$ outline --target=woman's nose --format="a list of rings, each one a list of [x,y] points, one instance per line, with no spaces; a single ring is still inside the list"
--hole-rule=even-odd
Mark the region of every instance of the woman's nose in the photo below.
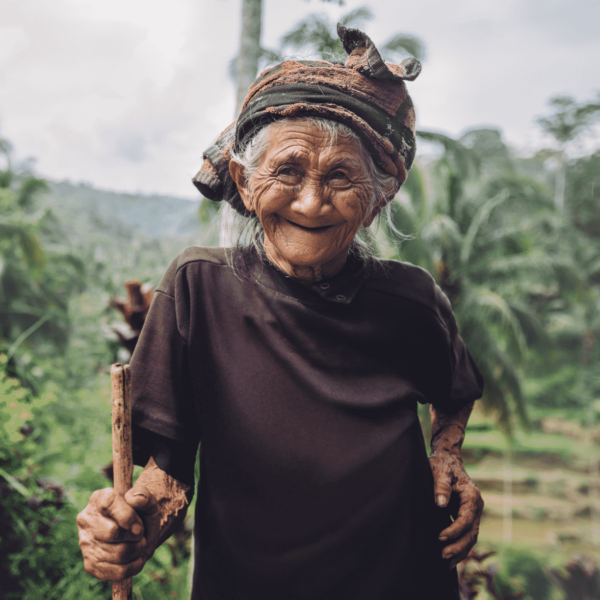
[[[323,186],[315,182],[307,182],[299,191],[290,207],[296,212],[308,218],[318,218],[329,212],[331,206],[324,192]]]

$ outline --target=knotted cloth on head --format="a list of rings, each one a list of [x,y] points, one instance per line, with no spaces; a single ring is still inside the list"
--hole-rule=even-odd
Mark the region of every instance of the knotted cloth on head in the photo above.
[[[417,59],[410,58],[398,65],[385,63],[369,36],[356,29],[348,29],[338,24],[338,34],[345,50],[349,55],[344,66],[323,61],[286,61],[263,72],[250,88],[238,119],[223,132],[215,144],[203,153],[203,166],[193,179],[193,183],[203,195],[214,201],[226,200],[241,214],[248,215],[229,172],[229,166],[232,150],[238,151],[261,128],[281,118],[318,117],[342,123],[349,127],[361,138],[377,166],[383,171],[397,178],[400,185],[405,181],[416,152],[414,107],[406,89],[404,80],[413,81],[420,74],[421,64]]]

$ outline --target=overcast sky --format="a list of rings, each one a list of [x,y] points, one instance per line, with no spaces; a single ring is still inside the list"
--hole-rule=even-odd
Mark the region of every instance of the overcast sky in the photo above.
[[[0,135],[13,143],[17,158],[35,157],[39,174],[58,180],[85,181],[103,189],[197,197],[190,180],[200,165],[202,152],[233,119],[234,87],[227,74],[228,61],[236,54],[239,41],[241,0],[0,0]],[[525,153],[543,144],[534,119],[547,112],[547,99],[556,94],[569,94],[581,101],[592,100],[600,90],[600,0],[347,0],[345,8],[324,4],[316,0],[264,0],[263,46],[277,48],[279,38],[310,12],[327,12],[333,21],[350,9],[367,5],[376,17],[363,27],[377,45],[399,31],[422,38],[428,51],[419,80],[408,84],[417,109],[418,127],[458,135],[473,127],[485,125],[501,127],[507,141]]]

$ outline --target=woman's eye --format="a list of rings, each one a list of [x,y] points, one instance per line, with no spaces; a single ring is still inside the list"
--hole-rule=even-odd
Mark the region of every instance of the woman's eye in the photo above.
[[[290,167],[283,167],[278,170],[277,175],[281,177],[287,178],[295,176],[296,174],[295,170]]]
[[[342,171],[336,171],[331,174],[329,178],[331,182],[338,183],[344,183],[349,181],[348,176]]]

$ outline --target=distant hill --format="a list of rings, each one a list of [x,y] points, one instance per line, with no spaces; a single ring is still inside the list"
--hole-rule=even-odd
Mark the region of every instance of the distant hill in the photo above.
[[[51,209],[52,218],[60,222],[63,238],[54,242],[84,260],[89,275],[103,290],[118,294],[123,294],[123,281],[134,279],[156,285],[173,259],[190,245],[216,246],[218,241],[218,230],[217,219],[212,223],[201,223],[198,214],[200,199],[193,201],[169,196],[124,194],[95,189],[89,185],[47,181],[49,190],[38,197],[38,207]]]
[[[198,211],[200,200],[194,201],[174,197],[154,195],[150,196],[118,193],[96,189],[86,184],[74,184],[67,182],[49,182],[49,191],[46,195],[45,201],[62,220],[73,222],[79,228],[83,228],[80,234],[101,221],[104,230],[112,224],[117,229],[125,229],[132,233],[142,232],[151,237],[160,238],[178,238],[187,234],[197,233],[206,228],[199,220]]]

